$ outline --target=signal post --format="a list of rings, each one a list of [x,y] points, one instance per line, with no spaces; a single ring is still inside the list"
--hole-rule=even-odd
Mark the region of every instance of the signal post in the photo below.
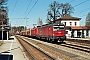
[[[7,41],[9,36],[8,34],[8,31],[6,32],[7,34]]]
[[[4,27],[2,25],[2,44],[3,42],[3,35]]]

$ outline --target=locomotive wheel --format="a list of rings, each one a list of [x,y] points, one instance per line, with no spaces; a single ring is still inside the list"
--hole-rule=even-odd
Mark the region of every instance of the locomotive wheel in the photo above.
[[[49,42],[53,42],[52,41],[49,37],[48,40]]]
[[[54,39],[55,44],[57,41],[57,39]]]
[[[63,39],[59,39],[62,41],[59,42],[63,43],[64,40]]]
[[[47,36],[46,40],[48,41],[49,39]]]

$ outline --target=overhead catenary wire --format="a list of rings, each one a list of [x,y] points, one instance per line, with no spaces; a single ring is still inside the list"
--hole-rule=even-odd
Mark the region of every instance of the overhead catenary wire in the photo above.
[[[25,16],[26,14],[26,13],[32,1],[33,0],[30,0],[30,1],[26,10],[24,14]],[[23,20],[20,22],[23,23]]]
[[[90,8],[89,6],[88,8],[78,11],[78,14],[76,15],[80,15],[84,12],[87,12]],[[85,16],[84,14],[82,17]]]
[[[24,14],[25,15],[32,1],[33,0],[30,0],[29,4]]]
[[[84,12],[85,12],[90,9],[90,7],[85,9],[84,9],[80,11],[78,15],[80,15]],[[89,1],[90,0],[86,0],[74,6],[75,7],[76,7]],[[83,15],[79,17],[86,17],[86,14]]]
[[[18,14],[22,16],[24,16],[24,15],[10,8],[8,9],[10,9]]]
[[[12,10],[11,16],[13,13],[14,12],[15,12],[20,15],[20,16],[24,16],[24,15],[16,11],[15,10],[15,8],[18,2],[18,0],[16,0],[16,2],[13,9],[9,8]],[[13,18],[8,18],[11,19]],[[16,22],[17,22],[17,21],[16,20]]]
[[[39,0],[36,0],[36,1],[30,10],[25,17],[26,18],[30,13],[35,6],[38,1]]]
[[[76,7],[90,0],[86,0],[74,6],[75,7]]]
[[[14,10],[18,2],[18,0],[16,0],[14,7],[12,10],[11,16],[15,10]],[[17,12],[18,14],[23,15],[21,14]]]
[[[80,11],[79,10],[79,14],[77,15],[81,15],[83,12],[87,12],[90,8],[90,7],[87,8]],[[79,17],[87,16],[85,14],[81,16]],[[90,0],[86,0],[86,2],[88,1]]]
[[[76,7],[90,0],[86,0],[74,6],[75,7]],[[85,11],[83,10],[79,12],[80,14]],[[73,0],[68,3],[71,3],[75,0]],[[88,7],[87,9],[89,9]],[[86,9],[85,8],[85,10],[86,10]]]
[[[90,6],[89,8],[83,9],[80,13],[80,14],[84,12],[85,12],[90,9]]]
[[[26,14],[27,11],[30,5],[32,0],[30,0],[29,4],[24,14],[24,15],[21,14],[17,12],[19,14],[23,16]],[[19,18],[22,19],[26,19],[24,18]],[[17,2],[16,1],[16,3],[17,3]],[[15,4],[15,6],[16,6],[16,5]],[[20,20],[19,19],[19,21],[20,21]],[[22,21],[23,23],[23,20]]]
[[[86,0],[80,3],[75,5],[74,7],[80,6],[81,5],[90,0]],[[25,17],[26,19],[27,17],[30,13],[34,7],[32,7]],[[30,6],[31,2],[30,2],[26,10],[28,10],[29,6]],[[71,3],[76,0],[71,0],[70,3]],[[79,12],[80,14],[85,11],[80,11],[82,12]],[[25,11],[25,15],[26,13],[28,11]],[[39,0],[35,1],[37,2]],[[33,5],[34,6],[36,3]],[[22,19],[22,21],[23,21],[23,20]]]
[[[16,0],[16,2],[12,11],[11,15],[12,15],[17,4],[18,0]]]
[[[86,0],[74,6],[75,7],[76,7],[89,1],[90,0]],[[80,13],[77,15],[79,15],[85,11],[89,9],[90,9],[90,8],[85,8],[87,9],[84,9],[78,12]],[[85,15],[84,14],[84,16],[85,16]]]
[[[16,0],[15,4],[13,8],[10,16],[12,15],[17,4],[18,0]]]
[[[26,20],[27,18],[27,17],[35,6],[38,1],[39,0],[36,0],[36,2],[34,4],[25,17]],[[22,20],[22,22],[23,22],[23,21]]]
[[[71,3],[75,0],[73,0],[68,3]]]

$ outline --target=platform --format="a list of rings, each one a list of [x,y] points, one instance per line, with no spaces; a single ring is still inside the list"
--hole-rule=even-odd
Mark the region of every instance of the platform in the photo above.
[[[0,54],[13,55],[13,60],[27,60],[27,58],[22,48],[17,40],[14,36],[10,37],[15,39],[9,40],[3,40],[3,43],[0,47]],[[1,39],[0,41],[2,41]]]

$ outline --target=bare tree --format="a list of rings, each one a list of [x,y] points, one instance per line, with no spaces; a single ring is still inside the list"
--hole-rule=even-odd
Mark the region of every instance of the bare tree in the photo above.
[[[41,21],[43,20],[39,18],[37,24],[38,22],[38,26],[42,26],[43,22]]]
[[[47,23],[54,23],[54,19],[55,20],[59,18],[64,14],[65,16],[65,14],[70,16],[71,14],[72,13],[73,13],[74,8],[68,3],[63,4],[62,2],[61,4],[55,1],[49,5],[50,9],[48,11],[47,16],[47,20],[46,18]]]
[[[0,5],[5,5],[8,0],[0,0]]]
[[[73,13],[74,8],[68,3],[63,4],[62,2],[60,5],[61,6],[62,14],[62,15],[65,14],[70,16],[71,14],[72,13]]]
[[[55,1],[49,5],[50,9],[48,10],[47,17],[47,23],[55,22],[53,21],[56,20],[59,16],[60,18],[59,8],[60,10],[60,4],[57,2]]]
[[[0,23],[1,25],[3,20],[3,24],[7,24],[8,22],[8,9],[5,5],[8,0],[0,0]]]
[[[86,17],[86,24],[84,25],[89,26],[90,26],[90,11]]]

